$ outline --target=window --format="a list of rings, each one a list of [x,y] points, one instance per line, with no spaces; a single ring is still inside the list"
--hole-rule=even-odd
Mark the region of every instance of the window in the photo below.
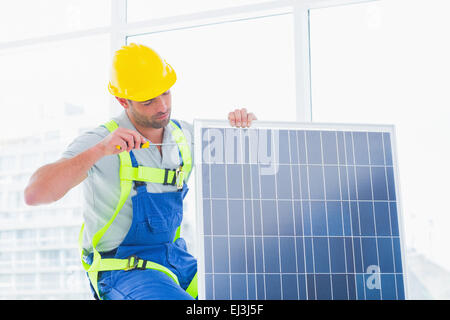
[[[31,154],[28,153],[26,154],[21,155],[21,168],[22,170],[26,170],[35,169],[37,166],[40,159],[40,155],[31,153]]]
[[[55,273],[41,273],[39,279],[39,283],[41,288],[51,290],[60,289],[61,286],[59,274]]]
[[[127,38],[128,43],[135,42],[147,45],[155,49],[177,72],[177,81],[172,90],[172,117],[192,122],[193,118],[202,118],[227,119],[228,113],[236,108],[246,107],[250,111],[254,112],[259,119],[283,120],[295,118],[295,94],[292,14],[284,14],[270,17],[223,23],[131,37]]]
[[[57,160],[63,150],[75,137],[72,133],[77,131],[79,127],[93,127],[109,118],[110,96],[107,90],[107,82],[110,65],[112,0],[88,1],[84,0],[3,1],[0,5],[0,85],[3,91],[0,100],[5,120],[0,128],[0,195],[1,220],[0,231],[0,247],[5,249],[0,254],[1,288],[11,285],[13,290],[0,294],[2,299],[42,299],[67,297],[67,291],[60,287],[59,279],[66,271],[60,266],[66,263],[59,255],[61,248],[76,247],[76,237],[72,243],[61,242],[62,237],[61,228],[76,225],[79,231],[80,217],[72,221],[72,210],[68,211],[60,208],[69,205],[62,199],[58,204],[35,207],[26,207],[23,197],[23,189],[31,174],[38,166]],[[77,292],[70,293],[72,298],[93,298],[87,285]],[[87,280],[78,257],[76,267],[79,273],[73,273],[83,281]],[[40,282],[39,270],[52,268],[52,275],[44,276]],[[36,253],[42,245],[56,250]],[[79,202],[73,202],[70,206],[80,206]],[[69,257],[70,263],[74,263],[74,257]]]
[[[54,35],[54,34],[105,26],[110,23],[110,0],[98,0],[94,1],[84,0],[42,0],[38,1],[28,0],[17,0],[13,1],[3,1],[0,5],[0,38],[2,41],[13,41],[40,36]]]
[[[80,39],[17,49],[6,50],[0,51],[0,85],[3,91],[9,93],[2,96],[2,105],[7,105],[5,116],[10,119],[20,119],[20,121],[7,121],[1,126],[0,131],[2,139],[16,139],[20,137],[28,137],[53,130],[61,130],[76,125],[72,123],[76,115],[68,114],[64,107],[65,103],[80,105],[83,111],[78,116],[77,123],[93,126],[103,120],[108,112],[109,102],[109,96],[106,88],[109,69],[108,59],[109,55],[109,39],[105,36],[94,36]],[[1,169],[5,169],[3,163],[8,166],[7,160],[3,158]]]
[[[36,232],[37,231],[28,229],[29,230],[18,230],[16,233],[16,240],[15,245],[16,243],[17,248],[29,248],[35,246],[36,242]]]
[[[8,290],[9,290],[13,289],[13,285],[12,280],[10,277],[4,275],[0,275],[0,292],[5,292]],[[2,296],[1,294],[0,297],[4,298],[3,294]]]
[[[39,252],[39,255],[40,265],[46,267],[56,267],[60,266],[60,251],[58,250],[51,250],[47,251],[43,251]]]
[[[0,267],[3,268],[11,268],[13,265],[13,254],[10,252],[0,252]],[[3,240],[2,242],[4,242]]]
[[[61,239],[61,235],[62,231],[61,228],[47,228],[43,229],[39,229],[39,241],[40,245],[45,246],[50,246],[52,245]]]
[[[29,269],[33,270],[36,266],[36,259],[37,255],[36,252],[30,251],[26,251],[22,252],[17,252],[15,256],[16,261],[15,264],[15,268],[25,269]]]
[[[0,159],[0,172],[4,172],[11,171],[16,169],[16,164],[17,164],[15,160],[18,157],[12,156],[1,156]]]
[[[177,81],[172,88],[172,117],[190,122],[195,118],[204,119],[221,119],[226,120],[229,112],[237,108],[245,107],[260,119],[270,119],[283,121],[296,118],[293,37],[293,23],[291,14],[283,14],[268,17],[208,25],[129,37],[127,43],[135,42],[147,45],[155,49],[177,72]],[[195,228],[191,227],[195,222],[195,169],[190,180],[190,191],[185,199],[186,208],[182,232],[190,250],[195,255]]]
[[[408,253],[406,262],[412,279],[419,280],[409,283],[411,298],[446,298],[430,279],[431,270],[439,270],[443,274],[450,274],[450,256],[445,254],[449,240],[447,228],[450,224],[450,213],[446,202],[448,190],[447,182],[450,178],[450,156],[449,139],[450,99],[448,95],[450,64],[449,60],[450,46],[447,40],[450,23],[446,14],[450,8],[447,0],[417,1],[395,0],[310,10],[311,36],[312,120],[318,122],[372,123],[392,124],[396,126],[404,227],[406,235]],[[428,290],[421,290],[422,285]],[[450,287],[446,284],[447,292]]]
[[[32,289],[36,287],[36,283],[37,277],[35,274],[17,274],[15,283],[16,285],[16,289],[23,290],[28,290]]]

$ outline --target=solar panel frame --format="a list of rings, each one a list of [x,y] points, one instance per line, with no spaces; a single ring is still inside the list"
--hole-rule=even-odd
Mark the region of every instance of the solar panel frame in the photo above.
[[[328,123],[282,122],[253,121],[251,128],[239,129],[230,126],[228,121],[222,120],[196,119],[194,122],[194,143],[195,147],[194,152],[195,157],[196,205],[196,240],[198,264],[198,298],[201,300],[205,299],[205,252],[203,216],[203,183],[202,179],[203,173],[203,144],[202,129],[225,129],[248,130],[292,130],[344,132],[385,132],[390,134],[391,152],[393,171],[393,177],[395,184],[395,202],[396,206],[401,257],[403,286],[404,290],[404,298],[408,300],[408,292],[406,254],[405,236],[401,195],[397,149],[397,143],[395,126],[387,124],[362,124]],[[228,164],[225,160],[224,164]]]

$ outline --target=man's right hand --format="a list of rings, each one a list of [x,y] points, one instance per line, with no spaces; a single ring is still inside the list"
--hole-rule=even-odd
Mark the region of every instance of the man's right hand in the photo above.
[[[119,127],[111,133],[98,143],[98,147],[102,150],[103,155],[108,155],[117,154],[125,151],[129,152],[133,149],[140,149],[141,144],[148,142],[141,134],[134,130]],[[118,145],[120,148],[119,150]]]

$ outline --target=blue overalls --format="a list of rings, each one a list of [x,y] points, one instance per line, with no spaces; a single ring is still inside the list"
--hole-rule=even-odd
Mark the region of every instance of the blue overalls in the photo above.
[[[155,193],[148,192],[146,182],[133,180],[133,187],[136,191],[136,195],[132,197],[132,203],[133,215],[130,229],[121,244],[113,251],[100,253],[102,262],[114,261],[126,262],[123,269],[113,268],[112,272],[107,270],[98,272],[98,292],[101,299],[108,300],[124,299],[139,300],[166,300],[195,299],[193,295],[186,292],[197,272],[197,260],[188,253],[184,239],[178,237],[177,232],[183,218],[183,201],[189,189],[184,181],[181,189],[173,192]],[[129,154],[133,168],[139,167],[134,154],[131,150]],[[175,174],[171,182],[167,180],[169,169],[165,169],[164,184],[175,184]],[[93,253],[84,259],[88,265],[93,264]],[[94,297],[99,299],[93,287],[91,278],[91,289],[93,289]],[[99,270],[109,269],[105,267]]]

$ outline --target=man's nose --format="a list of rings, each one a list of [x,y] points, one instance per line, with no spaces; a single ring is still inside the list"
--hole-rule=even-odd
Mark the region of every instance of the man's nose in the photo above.
[[[165,101],[161,96],[159,96],[156,98],[157,106],[158,106],[157,111],[163,113],[164,113],[168,111],[168,105]]]

